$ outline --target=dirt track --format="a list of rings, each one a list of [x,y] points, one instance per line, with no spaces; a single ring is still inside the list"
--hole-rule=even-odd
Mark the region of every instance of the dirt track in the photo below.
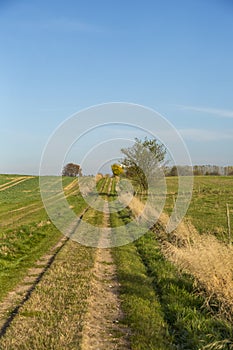
[[[130,349],[127,337],[128,330],[119,324],[119,322],[123,316],[120,306],[119,295],[119,286],[116,275],[116,270],[111,253],[111,249],[101,248],[97,248],[95,258],[94,266],[92,271],[91,288],[91,292],[88,301],[88,308],[84,319],[84,323],[81,346],[82,350],[107,350],[117,349],[122,350]],[[99,246],[106,246],[106,240],[110,239],[108,232],[107,230],[100,235]],[[108,227],[109,219],[109,214],[106,213],[108,207],[107,202],[104,209],[104,227]]]
[[[63,237],[55,246],[40,259],[28,272],[26,276],[16,288],[8,294],[0,306],[0,349],[8,350],[27,349],[35,350],[54,349],[74,349],[73,345],[76,344],[75,349],[89,350],[96,349],[119,349],[123,350],[130,349],[128,338],[129,331],[120,323],[123,316],[120,306],[120,302],[118,294],[119,285],[116,276],[116,269],[111,254],[111,249],[95,248],[85,248],[67,238]],[[99,238],[99,247],[106,245],[110,238],[107,229]],[[109,214],[105,212],[102,225],[107,228],[109,224]],[[107,201],[103,212],[108,210]],[[69,296],[75,294],[74,300]],[[78,219],[75,228],[79,225]],[[84,215],[88,212],[86,208]],[[88,257],[89,253],[93,258]],[[54,303],[57,305],[54,310]],[[71,279],[67,280],[69,275]]]

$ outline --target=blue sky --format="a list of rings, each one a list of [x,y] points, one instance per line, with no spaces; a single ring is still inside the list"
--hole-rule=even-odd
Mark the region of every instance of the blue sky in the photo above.
[[[0,136],[0,148],[1,156],[0,173],[24,173],[37,174],[41,155],[48,138],[57,126],[70,116],[82,109],[97,104],[115,101],[131,102],[144,105],[156,110],[164,116],[174,125],[184,138],[194,164],[215,164],[224,165],[233,164],[233,3],[229,0],[206,0],[120,1],[39,0],[9,0],[0,2],[0,42],[1,46],[0,65],[0,113],[1,117]],[[77,149],[76,159],[68,159],[80,162]],[[90,146],[88,142],[83,146],[88,151]],[[90,162],[88,172],[92,171]],[[113,129],[112,136],[116,135]]]

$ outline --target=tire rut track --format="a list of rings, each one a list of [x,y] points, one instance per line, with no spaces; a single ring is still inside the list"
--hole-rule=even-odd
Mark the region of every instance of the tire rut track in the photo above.
[[[44,205],[40,202],[36,202],[26,206],[22,207],[8,211],[7,214],[11,214],[13,216],[7,221],[5,218],[3,223],[0,223],[0,227],[7,227],[7,225],[12,224],[12,220],[18,221],[18,222],[23,219],[29,215],[33,214],[41,210],[44,210]],[[57,202],[58,202],[63,199],[62,194],[56,194],[50,198],[50,201]],[[70,192],[65,194],[65,197],[68,198],[73,195],[76,194],[77,189],[75,189],[70,191]],[[6,212],[0,214],[0,218],[6,216]],[[14,214],[16,214],[16,215],[13,219]],[[23,211],[23,213],[19,212]]]
[[[93,278],[88,282],[90,290],[89,298],[87,296],[87,311],[83,315],[83,321],[82,332],[80,336],[82,350],[90,350],[94,349],[105,350],[117,349],[122,350],[130,349],[128,338],[129,331],[120,323],[123,318],[118,295],[119,285],[116,276],[116,268],[111,253],[111,249],[99,248],[104,245],[111,239],[108,226],[109,222],[108,203],[106,202],[104,209],[104,215],[103,224],[106,230],[100,237],[98,246],[95,252],[94,266],[92,272]],[[14,333],[17,328],[22,317],[25,309],[27,313],[28,303],[25,305],[26,302],[33,303],[33,300],[38,298],[37,293],[37,285],[40,289],[48,277],[50,270],[53,271],[54,261],[56,267],[58,254],[64,252],[68,246],[73,233],[77,230],[81,221],[90,208],[89,205],[81,214],[69,229],[67,236],[61,238],[56,245],[48,251],[29,269],[27,274],[18,286],[12,291],[7,296],[0,306],[0,339],[3,344],[13,344],[13,339],[6,336],[9,329],[9,335]],[[70,324],[71,328],[74,328],[75,324]],[[18,315],[16,322],[12,323],[15,319]],[[112,186],[110,182],[109,189]],[[27,336],[25,332],[23,337]]]
[[[55,259],[58,254],[65,246],[74,232],[77,230],[80,223],[84,216],[90,208],[88,205],[79,216],[74,224],[69,229],[66,236],[64,236],[47,252],[35,263],[35,266],[29,269],[27,274],[24,278],[15,288],[15,289],[8,293],[4,300],[0,304],[0,339],[4,336],[11,324],[14,319],[18,314],[20,310],[24,305],[30,298],[33,292],[42,279],[45,274],[51,267]],[[68,189],[72,191],[65,196],[68,197],[73,194],[73,185],[71,190],[71,188]],[[33,210],[33,212],[42,208],[42,206]],[[100,190],[102,190],[105,184],[103,184]],[[72,186],[74,182],[73,180]]]
[[[81,220],[86,213],[89,209],[89,206],[81,213],[76,222],[72,226],[67,234],[67,236],[63,236],[52,248],[35,263],[35,266],[29,269],[27,274],[21,282],[17,286],[13,291],[9,292],[5,299],[1,302],[0,307],[0,338],[4,336],[7,330],[10,326],[12,322],[19,312],[19,311],[23,306],[30,298],[37,285],[39,284],[45,274],[51,267],[55,259],[58,254],[65,246],[70,239],[70,237],[75,230],[77,230]]]
[[[28,176],[26,177],[21,177],[11,181],[10,183],[4,184],[6,186],[1,185],[2,187],[0,188],[0,192],[15,186],[27,180],[34,178],[33,176],[28,177]]]
[[[111,239],[108,228],[109,224],[108,202],[106,202],[103,212],[105,213],[103,223],[106,231],[101,234],[96,252],[94,265],[92,273],[92,279],[90,283],[91,287],[90,295],[87,302],[88,306],[87,312],[84,318],[84,323],[82,335],[81,349],[84,350],[107,350],[114,350],[112,349],[125,350],[130,349],[129,339],[129,330],[120,323],[123,318],[123,315],[120,304],[119,295],[119,285],[116,274],[116,268],[111,253],[111,249],[101,248],[102,247],[108,245],[105,243]]]

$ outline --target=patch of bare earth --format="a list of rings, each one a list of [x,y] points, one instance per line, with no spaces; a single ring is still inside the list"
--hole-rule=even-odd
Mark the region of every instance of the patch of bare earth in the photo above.
[[[87,302],[88,306],[87,312],[84,319],[82,335],[81,350],[109,350],[116,349],[123,350],[130,349],[128,337],[129,330],[120,323],[123,318],[123,314],[121,310],[119,298],[119,284],[116,275],[116,270],[111,253],[111,249],[107,248],[97,248],[95,257],[95,261],[92,273],[92,278],[90,284],[91,291]],[[108,227],[109,215],[107,211],[108,206],[106,202],[104,209],[105,214],[103,223],[107,230],[101,234],[99,242],[99,247],[103,247],[108,245],[110,239]]]

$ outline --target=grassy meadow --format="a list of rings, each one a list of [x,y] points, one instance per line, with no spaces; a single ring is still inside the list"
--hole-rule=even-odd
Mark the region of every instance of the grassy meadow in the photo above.
[[[233,231],[233,177],[207,176],[196,176],[194,180],[193,196],[183,224],[169,236],[165,231],[162,222],[158,222],[147,234],[134,242],[122,247],[112,248],[112,252],[120,285],[120,300],[124,316],[121,322],[130,329],[130,342],[132,350],[146,350],[185,349],[190,350],[209,349],[233,349],[233,291],[233,252],[229,232],[226,208],[228,203],[230,221]],[[28,269],[60,239],[61,235],[51,222],[44,209],[40,194],[38,177],[14,175],[0,175],[0,182],[0,302],[26,274]],[[58,293],[59,281],[66,285],[66,278],[72,278],[73,274],[67,275],[63,266],[59,260],[45,277],[56,290],[56,294],[62,308],[57,304],[58,316],[52,314],[41,327],[45,334],[35,331],[42,320],[43,309],[38,310],[33,298],[20,316],[26,324],[34,324],[36,329],[30,328],[30,337],[37,333],[32,349],[40,344],[42,350],[50,343],[55,349],[59,349],[59,335],[64,334],[66,316],[61,314],[64,307],[64,300],[69,301],[69,289],[77,285],[80,276],[75,272],[75,285],[70,280],[62,293]],[[85,272],[80,299],[77,303],[81,315],[85,313],[88,290],[89,267],[93,265],[94,249],[83,248],[74,243],[74,258],[81,270]],[[68,204],[76,214],[80,214],[87,206],[78,189],[77,179],[66,177],[62,181]],[[96,191],[111,207],[117,199],[116,180],[106,177],[99,180]],[[117,212],[110,213],[109,223],[111,227],[122,227],[122,235],[127,223],[133,220],[135,208],[129,203],[127,207]],[[167,196],[163,215],[171,213],[177,193],[177,177],[167,177]],[[89,208],[85,220],[95,226],[101,226],[103,222],[103,212]],[[71,343],[67,343],[67,348],[79,347],[83,324],[79,323],[78,334],[70,333]],[[11,349],[13,336],[18,332],[13,326],[10,339],[6,334],[2,343],[6,349]],[[41,288],[52,297],[54,291],[42,283]],[[67,317],[72,322],[75,303],[71,300],[72,308]],[[61,331],[53,333],[55,323]],[[80,257],[76,256],[76,252],[80,251]],[[45,332],[49,326],[50,334]]]
[[[45,210],[41,199],[39,185],[39,178],[26,176],[12,175],[0,175],[0,244],[0,300],[13,288],[16,283],[22,279],[28,268],[34,264],[36,260],[58,241],[61,236],[61,234],[51,222]],[[63,178],[63,186],[67,195],[70,205],[75,206],[75,211],[80,213],[86,205],[82,197],[75,195],[77,189],[70,186],[74,180],[71,178]],[[53,181],[57,181],[56,177]]]
[[[226,212],[227,212],[226,204],[230,205],[229,206],[231,225],[233,229],[233,176],[194,176],[194,184],[192,198],[186,216],[191,221],[198,231],[200,233],[209,233],[215,235],[220,239],[224,241],[229,241],[227,218]],[[167,187],[167,198],[165,210],[170,213],[173,206],[173,197],[176,198],[178,186],[178,177],[166,177]]]

